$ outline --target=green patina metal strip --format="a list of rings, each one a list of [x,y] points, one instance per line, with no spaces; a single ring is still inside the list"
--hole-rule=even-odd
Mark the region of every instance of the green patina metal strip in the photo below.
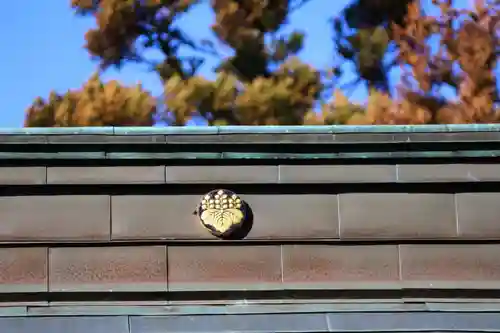
[[[210,127],[206,126],[204,127],[194,126],[180,127],[176,126],[174,127],[115,127],[113,134],[118,135],[199,135],[218,134],[219,130],[219,127]]]
[[[89,135],[113,135],[114,131],[114,127],[55,127],[53,128],[0,128],[0,135],[80,135],[84,134]]]
[[[466,124],[462,125],[376,125],[356,126],[340,125],[332,126],[333,133],[408,133],[439,133],[462,132],[496,132],[500,131],[500,124]]]
[[[293,159],[309,160],[365,159],[438,158],[480,158],[500,156],[500,124],[476,124],[478,125],[362,126],[253,126],[191,127],[88,127],[0,129],[0,136],[4,137],[0,144],[0,160],[19,159],[91,159],[184,160],[204,159],[253,160]],[[111,138],[143,138],[151,135],[151,142],[146,142],[141,146],[119,141],[111,142]],[[187,143],[180,151],[169,152],[175,146],[160,144],[158,139],[170,136],[174,143]],[[260,151],[258,139],[262,143],[275,145],[276,152]],[[33,142],[28,140],[25,144],[17,138],[38,138]],[[236,143],[244,148],[229,149],[230,143]],[[443,146],[432,148],[432,141],[443,143]],[[351,148],[338,148],[345,144],[347,147],[358,145],[354,153]],[[189,145],[205,145],[208,149],[194,148]],[[72,138],[82,138],[82,142],[71,142]],[[432,149],[441,151],[424,151],[425,147]],[[225,145],[214,149],[210,145]],[[321,149],[311,148],[320,143]],[[416,141],[405,138],[416,136]],[[331,149],[325,150],[326,145],[332,145]],[[217,135],[225,138],[217,141]],[[444,146],[445,140],[449,146]],[[404,146],[408,143],[414,146]],[[22,143],[15,145],[11,142]],[[369,148],[368,143],[374,144]],[[287,144],[288,149],[282,148]],[[64,146],[60,142],[67,142]]]
[[[369,159],[392,158],[444,158],[467,157],[495,157],[500,156],[500,150],[491,150],[487,151],[438,151],[416,152],[406,151],[398,152],[379,152],[361,153],[357,152],[353,153],[315,153],[311,154],[289,153],[222,153],[222,158],[225,159]]]
[[[200,127],[196,126],[178,127],[155,127],[151,128],[139,127],[115,127],[115,134],[124,133],[163,134],[167,135],[172,134],[274,134],[296,134],[315,133],[319,134],[323,133],[327,134],[356,133],[439,133],[462,132],[496,132],[500,131],[500,124],[467,124],[463,125],[371,125],[355,126],[343,125],[321,126],[240,126]]]
[[[28,314],[28,308],[25,306],[3,306],[1,307],[0,308],[0,317],[10,317],[23,316],[27,316]]]
[[[346,133],[439,133],[462,132],[500,132],[500,124],[467,124],[465,125],[376,125],[354,126],[344,125],[322,126],[232,126],[210,127],[206,126],[166,127],[78,127],[56,128],[0,128],[0,135],[75,135],[81,134],[92,135],[177,135],[183,134],[188,135],[205,134],[267,134],[278,133],[282,134],[327,133],[335,134]]]
[[[375,152],[365,153],[361,152],[345,153],[265,153],[256,152],[254,153],[220,152],[174,152],[170,153],[126,152],[63,152],[47,153],[5,152],[0,153],[0,160],[31,159],[113,159],[120,160],[124,159],[133,160],[194,160],[198,159],[211,160],[328,160],[351,159],[390,159],[413,158],[488,158],[500,156],[500,150],[485,150],[481,151],[438,151],[416,152]]]
[[[220,126],[218,132],[220,134],[333,134],[333,126]]]
[[[12,152],[0,152],[0,160],[9,160],[22,159],[26,160],[51,159],[102,159],[106,158],[106,152],[66,152],[44,153],[34,153]]]
[[[429,311],[424,303],[414,304],[406,304],[399,302],[390,303],[386,302],[374,303],[314,303],[310,302],[306,303],[284,304],[256,304],[240,302],[232,305],[230,301],[228,304],[216,305],[156,305],[134,306],[119,305],[65,306],[53,305],[55,306],[29,307],[27,313],[31,316],[64,316],[87,315],[104,315],[108,316],[123,315],[167,315],[171,316],[186,315],[198,315],[249,314],[268,314],[291,313],[317,313],[340,312],[406,312]]]
[[[203,159],[222,159],[222,153],[187,152],[165,153],[117,153],[109,153],[105,156],[109,159],[135,159],[139,160],[150,159],[154,160],[157,159]]]
[[[186,305],[166,304],[136,306],[132,305],[55,305],[47,306],[7,307],[4,311],[0,311],[0,316],[94,316],[98,315],[103,316],[134,315],[163,316],[196,315],[252,314],[308,313],[345,313],[354,312],[358,313],[383,312],[457,312],[468,313],[500,312],[500,305],[495,302],[478,302],[470,301],[464,302],[436,303],[421,302],[405,303],[396,301],[378,300],[365,300],[357,302],[344,302],[338,301],[317,303],[313,301],[284,303],[279,301],[270,304],[243,301],[224,304],[206,304]]]

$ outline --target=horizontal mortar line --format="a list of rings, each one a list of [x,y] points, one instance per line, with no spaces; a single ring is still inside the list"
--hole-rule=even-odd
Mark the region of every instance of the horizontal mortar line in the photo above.
[[[147,292],[143,291],[111,292],[45,292],[23,293],[0,293],[0,303],[43,302],[86,302],[159,301],[177,302],[188,301],[222,301],[231,302],[244,300],[267,300],[292,301],[311,300],[317,302],[321,300],[328,301],[337,300],[348,301],[375,300],[388,300],[392,301],[396,299],[407,304],[411,303],[412,299],[419,300],[425,299],[430,303],[439,302],[440,299],[480,300],[485,299],[500,300],[500,290],[474,289],[410,289],[406,288],[390,289],[363,289],[340,289],[336,290],[312,289],[251,290],[188,291],[157,291]]]
[[[30,163],[34,165],[49,165],[68,164],[77,165],[81,163],[99,165],[122,165],[144,163],[175,164],[180,165],[207,164],[227,165],[236,164],[297,164],[301,165],[308,164],[358,164],[362,165],[379,164],[433,164],[442,163],[455,164],[476,162],[481,163],[497,163],[500,156],[500,151],[494,153],[486,152],[477,153],[473,152],[469,155],[456,155],[445,153],[441,155],[427,155],[422,152],[419,156],[410,154],[403,156],[389,156],[393,153],[380,155],[358,154],[353,155],[329,153],[324,156],[316,154],[292,154],[288,157],[282,155],[270,156],[263,156],[259,153],[252,156],[241,155],[228,157],[220,156],[212,157],[210,153],[202,153],[198,156],[190,153],[180,153],[184,156],[169,156],[163,157],[145,153],[132,154],[126,153],[122,156],[97,156],[78,153],[74,156],[69,156],[53,154],[48,154],[44,156],[34,156],[30,155],[26,157],[12,156],[0,156],[0,163],[4,165],[13,164],[21,165]]]
[[[97,166],[104,165],[108,166],[149,165],[148,163],[155,163],[151,165],[179,166],[206,165],[214,166],[225,165],[260,165],[264,164],[281,165],[299,165],[303,166],[312,165],[323,165],[327,166],[344,165],[391,165],[407,164],[416,165],[451,164],[462,164],[495,165],[500,163],[500,158],[496,156],[473,156],[425,157],[423,158],[408,156],[388,158],[378,157],[363,156],[359,158],[322,158],[319,156],[311,156],[311,158],[298,159],[288,158],[246,158],[236,159],[214,158],[212,159],[206,158],[174,158],[168,159],[152,156],[148,159],[144,158],[109,158],[104,157],[92,158],[83,157],[67,158],[40,158],[36,157],[30,158],[0,158],[1,165],[23,166],[30,163],[40,166],[51,166],[60,164],[64,164],[88,166]]]
[[[242,142],[219,142],[215,141],[185,142],[124,142],[108,142],[104,141],[98,142],[68,142],[64,143],[54,142],[24,142],[12,143],[0,141],[0,153],[66,153],[70,152],[75,153],[95,152],[118,153],[166,153],[170,152],[185,153],[205,152],[234,153],[307,153],[362,152],[403,152],[442,151],[456,152],[463,151],[497,151],[500,139],[489,141],[406,141],[402,142],[394,141],[350,142],[308,142],[303,140],[294,142],[258,142],[254,141]]]
[[[131,158],[123,159],[97,158],[98,159],[84,158],[65,159],[61,158],[50,158],[42,159],[38,158],[26,159],[0,159],[0,167],[59,167],[63,166],[70,167],[96,167],[107,166],[107,167],[158,166],[260,166],[264,165],[269,166],[315,166],[319,165],[324,166],[348,166],[352,165],[363,166],[383,165],[387,166],[406,165],[419,165],[424,166],[440,164],[463,165],[495,165],[500,164],[500,159],[497,157],[486,156],[484,157],[438,157],[420,158],[414,157],[385,159],[387,158],[331,159],[322,159],[318,158],[304,159],[282,159],[278,158],[268,159],[160,159],[152,157],[147,159],[143,158],[135,159]]]
[[[170,153],[185,154],[208,153],[233,154],[244,154],[255,155],[259,154],[266,155],[290,155],[295,154],[300,155],[352,153],[406,153],[409,155],[412,153],[424,153],[423,148],[432,148],[430,149],[425,149],[425,152],[436,153],[442,152],[455,153],[479,152],[486,151],[497,152],[499,143],[495,143],[495,149],[486,149],[486,145],[482,143],[481,147],[443,147],[441,148],[437,145],[417,147],[419,149],[413,149],[410,147],[392,147],[396,149],[389,149],[380,145],[368,147],[372,149],[365,149],[359,145],[352,147],[347,147],[342,151],[339,146],[334,147],[320,146],[315,145],[310,147],[295,144],[289,147],[280,146],[246,147],[240,147],[240,149],[235,149],[238,147],[221,147],[217,145],[201,145],[187,149],[184,147],[179,147],[163,146],[162,149],[152,149],[159,148],[154,146],[138,147],[131,145],[112,147],[79,147],[75,146],[53,147],[58,149],[42,149],[50,147],[46,146],[38,147],[19,145],[12,147],[7,147],[0,143],[0,154],[21,154],[25,155],[32,154],[35,156],[46,154],[55,154],[59,153],[64,154],[104,153],[109,154],[113,153],[128,154],[166,154]]]
[[[242,195],[259,194],[273,195],[288,194],[327,194],[368,193],[379,194],[386,193],[433,193],[452,194],[476,192],[489,192],[494,193],[498,192],[500,181],[475,181],[473,182],[427,182],[415,183],[405,182],[383,183],[372,182],[356,183],[272,183],[233,183],[209,182],[175,183],[171,182],[114,184],[36,184],[24,185],[20,184],[0,185],[0,196],[69,195],[178,195],[198,194],[207,192],[217,188],[227,188]]]
[[[266,239],[221,240],[214,237],[213,239],[153,239],[145,240],[137,239],[104,241],[68,240],[42,240],[38,241],[34,240],[18,241],[0,241],[0,248],[8,248],[10,249],[32,247],[48,247],[52,248],[63,247],[106,247],[121,246],[125,247],[154,246],[215,246],[219,247],[230,246],[266,246],[311,245],[352,246],[402,245],[448,245],[452,244],[459,245],[500,245],[500,239],[468,239],[464,238],[442,239],[380,239],[364,240],[329,238],[330,239],[288,239],[284,238]]]
[[[72,181],[69,176],[67,180],[47,181],[44,183],[33,182],[5,184],[0,183],[0,191],[6,188],[13,189],[27,187],[60,188],[69,186],[80,187],[117,187],[137,187],[154,186],[163,185],[189,187],[195,186],[208,187],[229,187],[233,186],[244,187],[259,187],[278,186],[286,188],[297,187],[321,188],[325,186],[350,187],[354,186],[358,187],[365,186],[372,188],[375,186],[385,186],[426,187],[447,186],[454,185],[458,186],[463,185],[474,186],[478,184],[487,185],[496,185],[500,184],[500,180],[490,180],[486,179],[471,180],[468,178],[453,180],[440,180],[408,181],[401,180],[387,181],[338,181],[325,179],[325,180],[311,182],[287,180],[283,181],[251,182],[244,180],[240,181],[224,182],[190,181],[161,180],[161,179],[149,181],[134,180],[126,181],[113,181],[107,182],[105,178],[100,180],[97,176],[96,180],[86,181]],[[445,192],[451,193],[449,190]]]
[[[234,147],[219,147],[215,145],[199,146],[195,149],[174,149],[164,146],[170,149],[153,149],[149,146],[142,149],[134,149],[130,144],[119,150],[115,149],[111,150],[104,147],[90,147],[86,150],[82,147],[69,146],[64,149],[41,149],[41,147],[23,146],[9,149],[0,143],[0,155],[1,159],[17,157],[24,158],[36,157],[43,158],[55,157],[59,154],[61,158],[80,158],[87,154],[101,154],[93,158],[132,158],[135,153],[138,157],[145,156],[161,158],[184,158],[180,155],[189,155],[215,159],[261,158],[289,158],[305,156],[304,158],[313,158],[316,154],[318,158],[355,158],[361,155],[365,158],[385,157],[394,159],[409,156],[419,157],[462,156],[498,156],[498,143],[490,150],[484,143],[479,147],[444,147],[440,149],[437,145],[417,147],[396,147],[399,149],[384,149],[383,145],[378,145],[369,150],[359,146],[341,148],[314,145],[314,149],[304,149],[305,147],[294,145],[288,148],[275,146],[254,148],[234,149]],[[217,154],[221,156],[211,156]]]

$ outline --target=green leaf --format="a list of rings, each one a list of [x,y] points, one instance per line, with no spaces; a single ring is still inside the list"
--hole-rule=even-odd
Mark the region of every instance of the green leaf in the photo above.
[[[286,59],[289,53],[287,41],[283,40],[285,39],[281,39],[276,41],[275,42],[273,46],[274,46],[274,51],[273,49],[272,56],[273,60],[278,62]]]
[[[263,10],[261,18],[261,22],[266,31],[273,31],[276,29],[277,21],[276,15],[271,11],[267,10]]]
[[[370,40],[372,47],[372,49],[376,56],[380,58],[384,56],[387,50],[390,40],[389,36],[386,29],[382,27],[377,27],[371,36]]]
[[[229,122],[225,119],[217,119],[213,121],[213,125],[216,126],[225,126],[230,125]]]
[[[389,37],[387,31],[384,27],[378,26],[373,32],[370,39],[371,39],[372,42],[377,43],[389,42]]]
[[[358,50],[361,48],[362,44],[362,35],[359,33],[355,33],[351,35],[346,37],[346,39],[352,47],[354,50]]]
[[[365,28],[367,29],[359,29],[357,34],[359,39],[360,47],[361,47],[371,42],[371,40],[373,33],[373,29],[369,28]]]
[[[354,58],[355,54],[355,52],[349,48],[341,45],[338,45],[337,50],[341,56],[345,58],[346,59],[352,60]]]
[[[288,51],[293,54],[295,54],[299,52],[303,47],[304,38],[304,34],[300,32],[293,32],[289,37],[287,44]]]
[[[334,67],[333,70],[333,74],[336,76],[341,76],[343,73],[343,71],[341,67],[340,66],[338,67]]]

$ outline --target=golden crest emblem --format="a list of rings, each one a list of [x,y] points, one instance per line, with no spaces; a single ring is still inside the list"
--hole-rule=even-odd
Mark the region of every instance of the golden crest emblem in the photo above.
[[[210,192],[203,197],[198,207],[196,212],[203,226],[209,230],[214,236],[222,238],[227,237],[243,225],[246,215],[245,204],[241,198],[233,192],[225,189],[218,189]]]

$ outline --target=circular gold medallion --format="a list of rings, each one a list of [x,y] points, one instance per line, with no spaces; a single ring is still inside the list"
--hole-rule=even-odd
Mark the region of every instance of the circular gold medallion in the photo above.
[[[246,208],[245,204],[241,198],[233,192],[225,189],[218,189],[207,193],[202,199],[197,209],[197,213],[203,226],[211,232],[214,236],[222,238],[228,237],[235,231],[241,227],[246,217]]]

